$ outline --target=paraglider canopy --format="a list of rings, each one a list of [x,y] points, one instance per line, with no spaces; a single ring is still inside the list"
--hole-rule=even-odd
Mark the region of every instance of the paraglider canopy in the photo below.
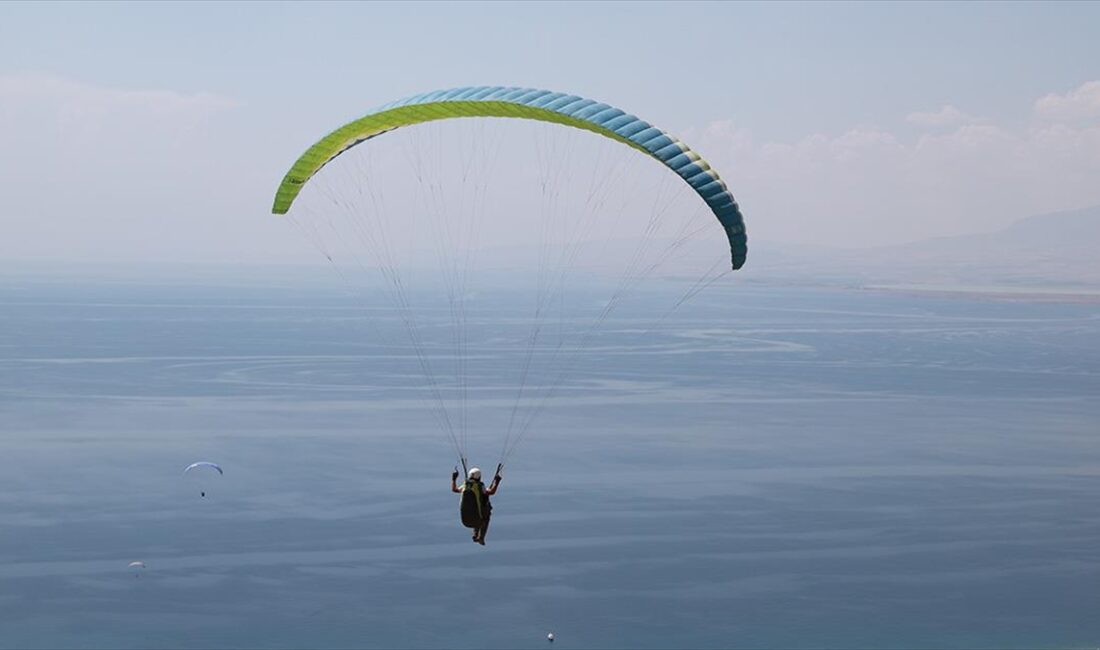
[[[276,214],[286,214],[304,185],[323,167],[336,157],[362,142],[396,129],[422,123],[462,117],[486,117],[517,118],[555,123],[588,131],[625,144],[657,160],[681,177],[709,207],[724,229],[729,240],[732,269],[739,269],[745,264],[747,250],[744,221],[739,206],[718,173],[700,156],[677,138],[631,114],[607,104],[569,94],[537,89],[509,87],[465,87],[426,93],[387,104],[334,131],[316,143],[299,158],[285,176],[277,191],[272,210]]]
[[[384,337],[390,322],[372,323],[374,291],[388,299],[392,314],[409,339],[405,345],[421,376],[410,394],[422,398],[468,476],[468,432],[502,431],[497,475],[544,411],[553,408],[559,392],[586,390],[575,378],[586,361],[582,352],[616,335],[602,330],[614,311],[637,289],[650,292],[629,308],[658,325],[698,293],[746,262],[746,236],[741,210],[723,179],[704,159],[676,137],[616,107],[565,93],[513,87],[471,87],[429,92],[386,104],[328,133],[299,156],[278,185],[272,206],[332,265],[344,283],[368,308],[363,322]],[[670,281],[665,286],[645,285],[652,277]],[[631,328],[627,336],[648,336],[649,331]]]
[[[203,461],[192,463],[192,464],[185,468],[184,473],[186,474],[200,468],[210,468],[216,471],[219,475],[223,475],[224,473],[221,467],[215,463]]]

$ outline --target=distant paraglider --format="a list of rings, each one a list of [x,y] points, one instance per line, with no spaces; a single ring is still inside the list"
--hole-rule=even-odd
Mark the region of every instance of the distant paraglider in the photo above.
[[[185,468],[184,475],[193,477],[200,484],[200,497],[206,498],[207,486],[209,480],[215,475],[220,476],[224,475],[222,468],[216,463],[205,461],[202,461],[193,463]]]
[[[135,578],[139,578],[146,567],[146,564],[142,561],[134,561],[129,563],[128,568],[135,574]]]

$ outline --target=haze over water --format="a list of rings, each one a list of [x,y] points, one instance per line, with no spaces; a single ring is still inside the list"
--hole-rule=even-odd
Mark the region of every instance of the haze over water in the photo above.
[[[11,275],[0,287],[0,456],[0,647],[544,647],[552,630],[558,647],[1093,647],[1100,642],[1100,516],[1096,498],[1100,485],[1100,314],[1095,305],[1021,302],[718,283],[650,332],[638,322],[648,302],[668,304],[671,288],[656,282],[635,307],[612,317],[507,467],[485,549],[471,544],[446,481],[455,461],[447,441],[417,396],[421,379],[394,317],[381,305],[368,327],[360,307],[329,283],[209,280],[137,283]],[[520,295],[485,298],[474,344],[482,387],[471,392],[471,422],[491,423],[470,432],[471,460],[485,467],[496,463],[520,348],[500,344],[516,333],[496,315]],[[220,462],[227,472],[204,500],[180,472],[196,459]],[[136,559],[148,565],[139,579],[126,569]],[[442,327],[429,349],[445,350]]]

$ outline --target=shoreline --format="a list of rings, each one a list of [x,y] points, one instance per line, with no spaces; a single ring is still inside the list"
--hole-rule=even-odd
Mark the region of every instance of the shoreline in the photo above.
[[[858,290],[886,293],[926,296],[985,299],[990,300],[1042,303],[1095,304],[1100,304],[1100,289],[1084,289],[1028,287],[1007,287],[989,286],[983,287],[904,284],[876,284],[860,286]]]

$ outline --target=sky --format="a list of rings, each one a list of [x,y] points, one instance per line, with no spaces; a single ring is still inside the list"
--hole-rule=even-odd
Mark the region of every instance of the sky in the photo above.
[[[859,247],[994,230],[1027,216],[1100,204],[1100,42],[1095,37],[1100,3],[774,3],[443,4],[263,3],[0,3],[0,171],[6,196],[0,210],[0,258],[59,260],[283,261],[301,258],[302,241],[268,214],[274,189],[293,160],[319,136],[387,101],[432,89],[468,85],[517,85],[565,91],[615,104],[679,136],[717,166],[745,211],[751,241]]]

